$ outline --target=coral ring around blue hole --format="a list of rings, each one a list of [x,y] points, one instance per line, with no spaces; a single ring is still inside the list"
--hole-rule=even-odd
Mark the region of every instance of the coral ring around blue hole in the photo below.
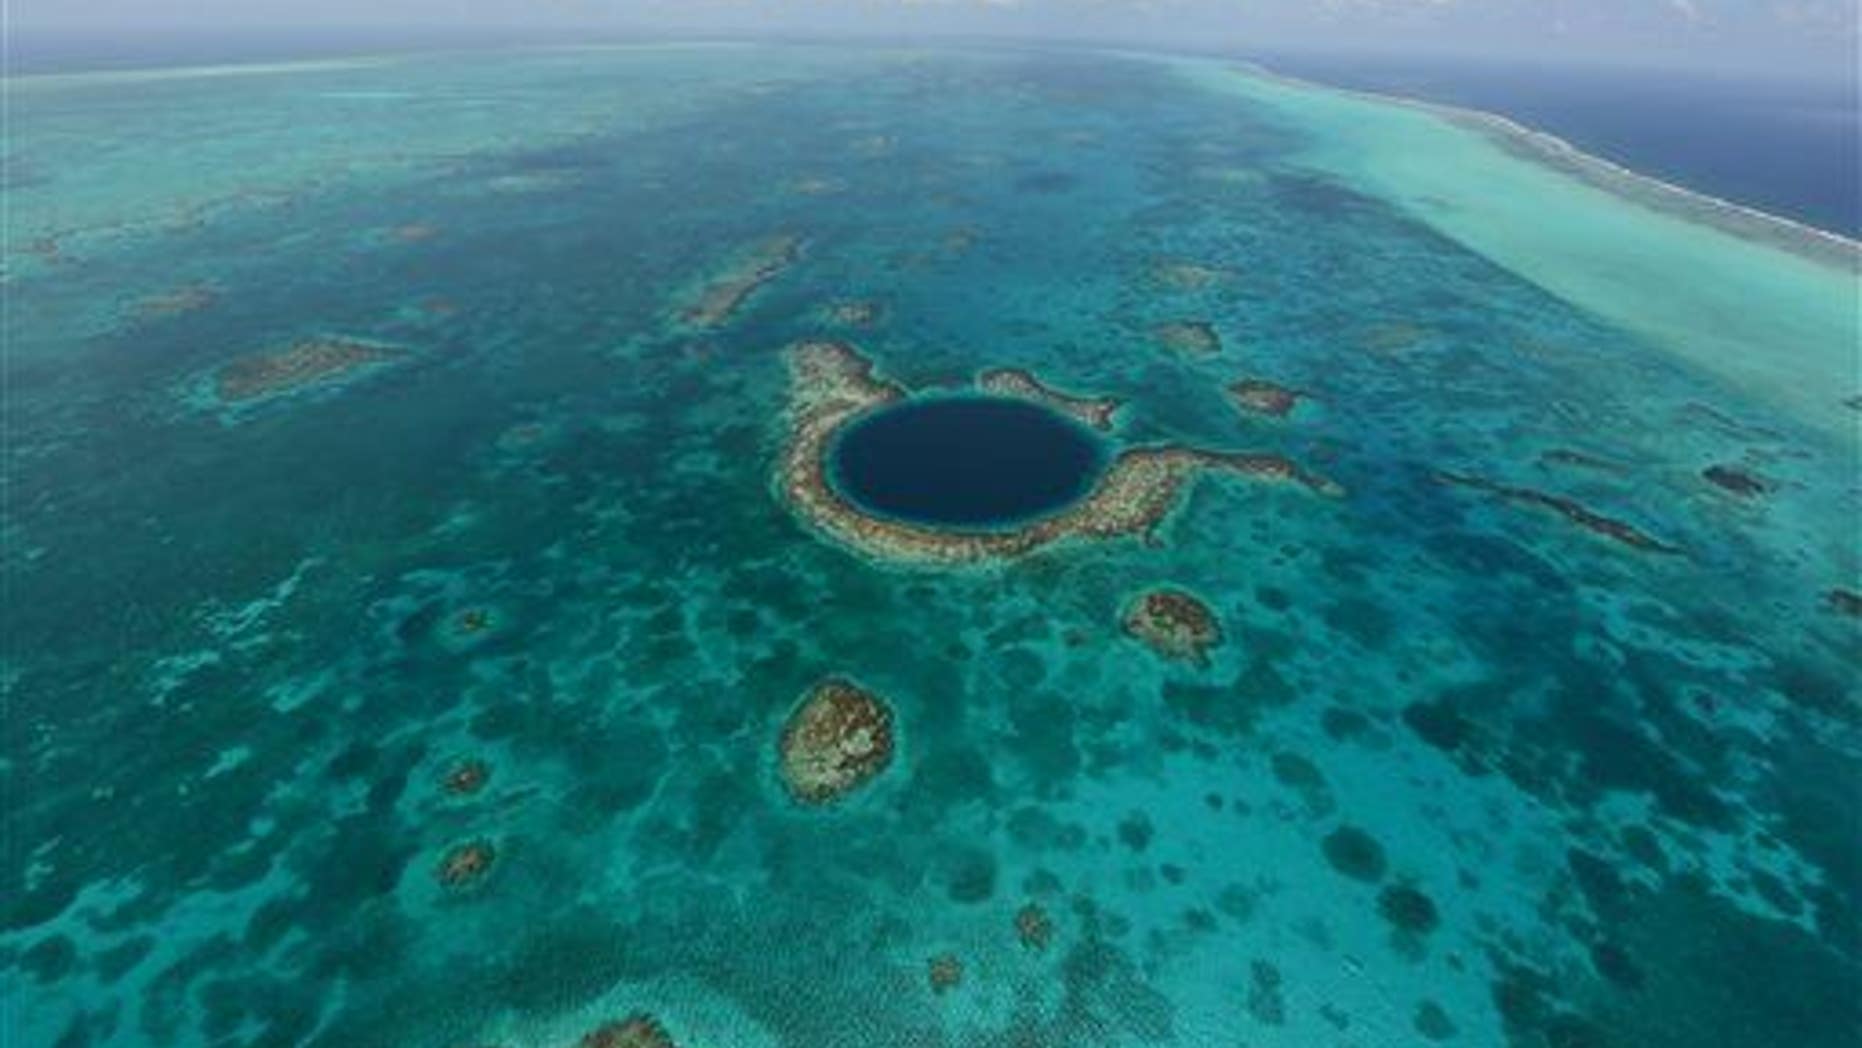
[[[979,396],[920,397],[881,409],[847,427],[830,447],[828,474],[839,493],[865,512],[911,523],[959,530],[989,530],[1012,527],[1062,511],[1090,492],[1110,460],[1105,442],[1075,421],[1036,404],[1006,398]]]

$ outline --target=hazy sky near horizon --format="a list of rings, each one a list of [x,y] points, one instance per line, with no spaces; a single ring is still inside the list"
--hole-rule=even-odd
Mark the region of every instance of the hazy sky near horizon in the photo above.
[[[239,29],[392,29],[454,34],[515,26],[544,34],[581,26],[616,32],[631,30],[671,32],[1048,37],[1242,50],[1286,48],[1473,53],[1502,57],[1740,68],[1854,76],[1858,39],[1858,0],[177,0],[10,0],[15,41],[41,30],[131,34],[156,29],[233,31]]]

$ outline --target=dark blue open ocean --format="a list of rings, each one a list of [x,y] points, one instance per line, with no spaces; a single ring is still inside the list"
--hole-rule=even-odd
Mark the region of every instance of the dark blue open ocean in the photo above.
[[[1532,66],[1436,58],[1405,59],[1276,55],[1263,56],[1263,63],[1281,72],[1334,85],[1496,112],[1640,172],[1702,192],[1853,237],[1862,231],[1862,138],[1855,84],[1667,71],[1636,71],[1590,66]]]

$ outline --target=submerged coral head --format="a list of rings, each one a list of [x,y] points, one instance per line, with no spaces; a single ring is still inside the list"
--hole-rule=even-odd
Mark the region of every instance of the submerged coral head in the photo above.
[[[385,346],[347,338],[313,338],[300,341],[282,349],[260,351],[237,358],[221,367],[213,376],[214,390],[221,402],[232,404],[288,394],[307,387],[334,382],[357,370],[394,360],[398,352]]]
[[[488,763],[478,758],[463,758],[450,765],[445,771],[442,777],[442,787],[448,794],[459,796],[475,794],[481,790],[489,780],[491,770]]]
[[[676,1044],[661,1024],[652,1016],[643,1013],[632,1015],[621,1021],[607,1023],[583,1036],[576,1048],[677,1048]]]
[[[490,872],[497,858],[496,848],[489,840],[475,839],[454,846],[443,855],[436,872],[437,878],[444,887],[455,889],[463,889],[481,882]]]

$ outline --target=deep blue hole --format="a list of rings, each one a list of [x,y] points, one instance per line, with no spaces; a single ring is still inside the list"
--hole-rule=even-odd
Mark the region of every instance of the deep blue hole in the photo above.
[[[917,400],[883,410],[848,427],[830,451],[831,477],[842,493],[868,512],[913,522],[967,529],[990,529],[1023,523],[1066,507],[1090,491],[1106,461],[1105,447],[1092,433],[1069,418],[1024,401],[981,397],[942,397]]]

